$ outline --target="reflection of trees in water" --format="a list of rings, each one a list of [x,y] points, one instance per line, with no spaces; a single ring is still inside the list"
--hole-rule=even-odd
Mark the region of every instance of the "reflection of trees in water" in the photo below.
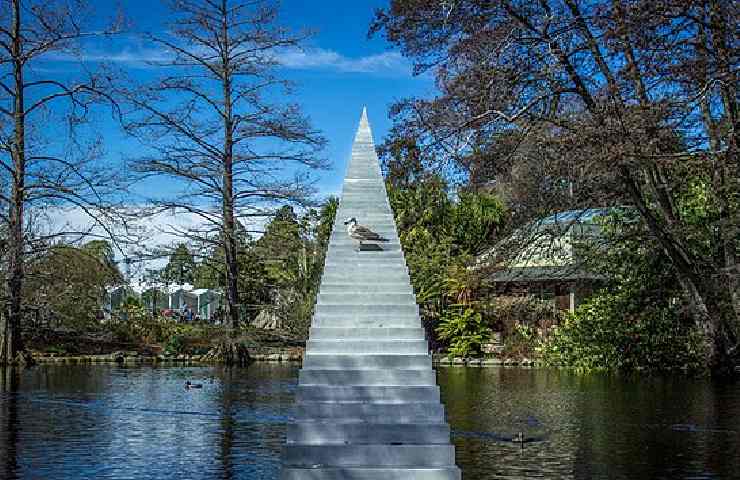
[[[18,416],[17,393],[19,385],[19,374],[15,368],[0,367],[0,425],[4,434],[0,436],[0,458],[5,459],[1,466],[4,474],[3,477],[8,479],[17,478],[18,463],[17,454],[18,428]]]
[[[19,377],[0,376],[0,479],[25,477],[40,478],[137,478],[160,474],[165,477],[179,475],[183,478],[277,478],[285,427],[282,423],[294,395],[290,389],[297,375],[297,367],[277,364],[273,366],[253,365],[249,368],[175,367],[57,366],[41,366],[18,372],[23,375],[18,386]],[[186,379],[204,383],[204,389],[189,391],[182,388]]]
[[[295,382],[297,375],[297,368],[293,366],[287,367],[283,364],[265,364],[255,363],[246,368],[226,368],[214,375],[223,383],[218,398],[220,419],[219,423],[220,453],[218,459],[221,469],[219,478],[278,478],[281,465],[281,454],[285,440],[285,425],[281,419],[287,419],[293,400],[293,393],[286,391],[285,383],[290,381]]]
[[[227,368],[222,371],[222,385],[220,402],[221,404],[221,415],[220,419],[221,431],[220,453],[221,471],[222,478],[228,480],[234,478],[233,462],[232,458],[234,443],[234,434],[233,397],[238,393],[234,391],[232,382],[235,370],[231,368]]]
[[[621,378],[598,375],[587,375],[579,378],[575,428],[578,438],[576,454],[576,476],[580,478],[604,477],[615,478],[663,478],[667,472],[675,472],[682,477],[733,478],[737,475],[735,458],[740,458],[740,440],[737,419],[740,415],[740,405],[737,400],[737,387],[728,389],[728,397],[721,394],[725,386],[706,379],[685,378],[680,376],[643,378],[631,377]]]
[[[199,368],[38,367],[24,371],[0,370],[0,478],[16,479],[21,475],[42,478],[146,477],[156,473],[179,474],[183,478],[277,478],[286,425],[290,417],[297,366],[255,363],[248,368],[217,369]],[[543,478],[551,479],[622,478],[658,478],[699,476],[733,478],[740,453],[740,384],[718,384],[708,379],[580,375],[544,370],[440,367],[438,378],[464,478],[471,480]],[[527,443],[523,448],[506,439],[522,428],[526,436],[536,436],[539,427],[545,430],[544,440]],[[185,391],[182,386],[186,378],[205,382],[203,390]],[[538,425],[529,425],[532,416]]]
[[[450,368],[439,368],[439,379],[448,420],[452,428],[458,464],[463,470],[463,477],[484,480],[496,478],[521,479],[534,477],[560,479],[574,478],[576,455],[578,444],[578,432],[570,428],[578,414],[573,398],[573,387],[568,376],[555,371],[496,368]],[[511,441],[520,431],[530,441],[523,446]]]
[[[706,444],[706,451],[705,458],[710,471],[717,472],[719,478],[730,478],[738,474],[738,459],[740,459],[740,400],[737,385],[730,382],[715,384],[712,397],[703,400],[705,416],[704,425],[718,429]]]

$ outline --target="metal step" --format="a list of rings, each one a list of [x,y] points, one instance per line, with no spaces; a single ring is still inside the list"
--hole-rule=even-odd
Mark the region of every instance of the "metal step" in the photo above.
[[[342,267],[346,269],[362,269],[366,266],[372,265],[373,266],[394,267],[406,270],[406,264],[404,258],[400,256],[391,257],[391,256],[379,256],[376,258],[370,258],[366,255],[359,257],[355,255],[341,257],[334,254],[327,258],[325,264],[325,268],[332,267]]]
[[[431,355],[425,354],[402,355],[396,354],[381,354],[351,355],[345,354],[327,355],[306,353],[304,356],[303,365],[303,369],[344,369],[349,370],[372,369],[432,369],[432,359]]]
[[[352,259],[360,258],[361,259],[374,260],[383,257],[401,258],[405,263],[405,257],[401,250],[401,245],[396,242],[365,242],[360,246],[358,242],[348,240],[346,243],[332,246],[328,250],[326,258],[346,257]]]
[[[342,355],[355,353],[361,355],[383,355],[387,354],[410,355],[421,355],[429,352],[429,345],[426,340],[380,340],[369,338],[364,339],[350,340],[345,339],[335,340],[309,340],[306,344],[306,352],[313,355],[326,354],[337,354]]]
[[[385,304],[416,305],[415,295],[411,293],[361,293],[351,292],[353,293],[318,293],[317,304],[322,305],[341,305],[350,303],[355,304],[381,305]]]
[[[297,421],[322,421],[328,419],[346,422],[387,422],[410,423],[416,422],[421,423],[440,423],[444,421],[444,409],[441,404],[419,403],[392,404],[382,403],[352,403],[302,402],[295,405],[295,417]]]
[[[315,308],[315,313],[320,314],[324,313],[338,315],[348,315],[348,316],[360,314],[386,315],[390,317],[397,315],[418,315],[418,305],[414,304],[353,304],[331,305],[317,304]]]
[[[311,445],[294,445],[287,449],[284,456],[285,463],[290,466],[363,466],[372,465],[380,467],[404,466],[415,465],[421,467],[449,466],[454,464],[454,448],[450,445],[329,445],[325,446]],[[374,480],[383,480],[387,477],[374,477]]]
[[[364,355],[373,354],[401,354],[405,355],[414,354],[424,354],[428,352],[428,344],[425,339],[421,340],[387,339],[381,340],[370,338],[349,340],[345,339],[331,340],[319,340],[309,339],[306,344],[306,350],[307,354],[360,354]]]
[[[355,402],[407,403],[414,402],[439,403],[439,386],[332,386],[298,385],[296,392],[296,401]]]
[[[401,466],[394,468],[370,467],[355,467],[341,468],[323,467],[319,465],[314,465],[308,468],[287,468],[283,470],[281,480],[461,480],[461,474],[458,468],[453,466],[443,466],[435,468],[421,468],[414,464],[410,466]]]
[[[364,328],[417,328],[421,326],[420,318],[415,314],[396,315],[392,316],[369,314],[338,315],[330,314],[319,314],[314,315],[312,320],[311,327],[324,328],[349,328],[353,327]]]
[[[298,422],[287,425],[287,442],[305,445],[316,444],[415,444],[419,445],[442,444],[448,444],[450,436],[449,426],[445,424],[433,424],[425,423],[421,424],[355,423],[320,422]]]
[[[399,264],[386,265],[369,262],[365,264],[357,264],[349,266],[329,265],[324,268],[323,275],[335,275],[348,277],[348,279],[380,274],[386,275],[407,274],[406,266],[401,267]]]
[[[390,327],[386,328],[340,327],[311,327],[309,337],[311,340],[334,339],[360,339],[364,338],[383,339],[402,339],[425,340],[425,332],[423,328],[404,328]]]
[[[354,272],[342,271],[324,271],[322,278],[322,283],[341,283],[349,285],[359,285],[371,283],[404,282],[411,282],[407,271],[397,270],[375,271],[358,271]]]
[[[436,373],[431,370],[401,370],[395,369],[361,370],[346,370],[308,369],[304,368],[299,372],[299,385],[368,386],[396,385],[421,386],[431,386],[436,385]]]
[[[323,282],[320,287],[320,293],[409,293],[413,293],[413,288],[406,282],[398,282],[394,283],[386,282],[379,283],[379,282],[368,283],[362,286],[343,283],[333,283]]]

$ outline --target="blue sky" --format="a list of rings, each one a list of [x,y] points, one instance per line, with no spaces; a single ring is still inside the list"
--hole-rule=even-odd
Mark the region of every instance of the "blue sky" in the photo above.
[[[391,125],[387,112],[390,104],[403,97],[433,95],[434,83],[430,76],[413,77],[409,62],[379,37],[368,39],[367,33],[375,8],[387,6],[387,0],[317,0],[311,1],[283,0],[278,23],[296,31],[309,29],[315,33],[305,42],[303,51],[280,56],[283,64],[277,71],[278,75],[295,83],[294,95],[288,100],[300,104],[315,126],[329,142],[323,154],[332,166],[330,170],[317,172],[319,197],[340,193],[347,162],[363,106],[367,106],[376,144],[381,142]],[[166,33],[167,8],[158,0],[121,0],[120,5],[131,24],[128,32],[108,40],[99,38],[86,42],[82,53],[84,63],[110,62],[123,70],[138,83],[152,80],[163,72],[145,61],[162,59],[163,52],[146,43],[139,34],[143,32]],[[111,168],[122,168],[123,161],[141,156],[143,146],[126,136],[111,115],[102,111],[94,115],[91,130],[103,136],[105,153]],[[172,244],[179,240],[170,233],[174,227],[192,228],[195,220],[185,215],[168,216],[163,214],[145,221],[150,237],[146,244],[158,245]],[[74,77],[79,70],[78,59],[63,55],[50,57],[35,66],[38,76]],[[139,185],[127,200],[132,205],[141,205],[145,197],[177,192],[178,185],[152,179]],[[87,228],[91,221],[79,208],[56,213],[51,227]],[[91,2],[95,10],[91,28],[98,29],[116,15],[115,1]],[[51,147],[64,148],[53,141],[57,138],[54,125],[42,124]]]
[[[367,108],[376,143],[380,143],[389,129],[388,106],[395,100],[406,97],[432,94],[434,84],[430,77],[413,77],[409,63],[380,37],[368,39],[367,32],[375,8],[386,6],[387,1],[376,0],[352,1],[323,0],[318,1],[284,0],[281,5],[279,23],[297,31],[308,29],[316,33],[304,44],[304,52],[297,52],[283,58],[284,64],[277,73],[282,77],[296,83],[292,100],[300,104],[316,128],[320,130],[329,142],[324,154],[331,163],[331,170],[319,172],[318,188],[322,196],[339,192],[354,133],[364,104]],[[137,80],[146,81],[158,74],[157,68],[146,64],[143,60],[158,55],[157,51],[133,34],[121,36],[110,42],[100,41],[85,48],[87,57],[110,60],[124,68]],[[168,11],[159,1],[128,0],[121,3],[133,31],[163,32]],[[111,158],[124,158],[140,147],[117,130],[113,121],[105,125],[106,149]],[[100,2],[97,7],[108,5],[109,11],[96,11],[102,21],[114,14],[113,3]]]
[[[318,31],[308,46],[325,52],[338,54],[339,58],[332,62],[328,54],[325,66],[286,71],[287,76],[299,83],[300,100],[318,128],[322,130],[329,141],[327,155],[335,168],[323,176],[322,191],[339,191],[362,107],[366,104],[376,143],[380,142],[390,127],[387,111],[393,101],[404,97],[431,94],[434,85],[430,77],[412,77],[410,64],[381,38],[367,39],[367,31],[375,9],[386,6],[388,2],[379,0],[330,1],[308,1],[292,0],[283,3],[284,19],[293,27],[309,27]]]

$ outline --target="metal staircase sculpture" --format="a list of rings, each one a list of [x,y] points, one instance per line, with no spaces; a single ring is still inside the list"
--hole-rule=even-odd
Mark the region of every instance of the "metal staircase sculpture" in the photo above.
[[[296,394],[296,419],[288,427],[282,480],[453,480],[461,477],[457,467],[432,362],[386,192],[365,110],[363,109],[329,245],[321,284]],[[357,245],[348,235],[343,223],[352,216],[390,241],[373,250],[357,250]]]

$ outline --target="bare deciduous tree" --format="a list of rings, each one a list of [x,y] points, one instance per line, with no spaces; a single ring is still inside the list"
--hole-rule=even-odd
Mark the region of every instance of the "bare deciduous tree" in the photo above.
[[[90,11],[84,2],[13,0],[1,0],[0,5],[0,221],[7,232],[7,252],[5,270],[5,291],[8,313],[0,331],[0,363],[14,362],[23,349],[21,335],[25,265],[27,255],[37,252],[51,241],[51,234],[34,238],[29,219],[43,208],[76,207],[89,214],[102,225],[106,210],[113,206],[105,200],[115,186],[111,176],[98,168],[102,152],[100,139],[86,131],[84,136],[79,134],[93,105],[110,99],[105,92],[106,75],[83,71],[79,73],[52,71],[42,67],[43,62],[61,58],[72,59],[79,53],[79,43],[87,37],[102,34],[87,32],[80,19],[89,18]]]
[[[126,128],[146,143],[153,152],[136,160],[133,169],[142,178],[155,176],[165,181],[162,194],[152,200],[157,207],[187,212],[201,219],[201,226],[176,232],[198,243],[208,242],[224,251],[227,316],[232,326],[238,326],[240,298],[237,257],[239,222],[248,222],[251,218],[268,215],[277,203],[302,203],[312,194],[307,169],[322,168],[325,163],[317,156],[325,141],[310,125],[297,106],[275,100],[284,96],[289,84],[275,76],[276,57],[282,49],[297,47],[301,39],[277,25],[277,7],[272,1],[196,0],[174,0],[170,2],[173,18],[167,35],[149,34],[147,39],[172,56],[170,60],[157,63],[164,75],[155,83],[125,93],[134,109]]]

